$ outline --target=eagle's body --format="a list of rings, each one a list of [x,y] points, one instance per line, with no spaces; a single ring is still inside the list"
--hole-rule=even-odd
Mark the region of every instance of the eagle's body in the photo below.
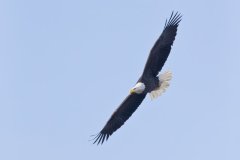
[[[171,80],[171,73],[167,72],[158,76],[158,75],[162,68],[168,57],[174,40],[177,32],[178,25],[181,20],[181,15],[177,13],[172,13],[170,19],[166,21],[164,29],[161,35],[154,45],[150,52],[149,56],[142,74],[134,87],[130,91],[130,93],[120,105],[112,115],[105,126],[95,138],[94,143],[102,143],[109,138],[109,136],[113,134],[116,130],[122,126],[138,107],[142,102],[148,93],[150,94],[151,98],[155,98],[162,94],[166,89],[169,85],[169,81]]]

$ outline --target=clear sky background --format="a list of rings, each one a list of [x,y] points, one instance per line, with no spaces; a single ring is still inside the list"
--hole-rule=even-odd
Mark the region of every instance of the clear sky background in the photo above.
[[[221,1],[217,0],[182,1],[174,0],[163,1],[157,0],[110,1],[48,0],[35,1],[27,0],[0,0],[0,160],[77,160],[112,159],[116,160],[131,159],[144,160],[148,159],[181,160],[240,160],[240,154],[240,49],[240,2],[236,0]],[[165,19],[170,17],[172,10],[179,11],[183,16],[173,48],[168,60],[163,70],[171,70],[174,76],[170,87],[164,95],[153,101],[148,96],[139,108],[120,130],[114,133],[104,145],[97,146],[88,141],[90,135],[98,133],[102,128],[112,113],[127,95],[130,89],[136,82],[142,71],[150,49],[163,30]]]

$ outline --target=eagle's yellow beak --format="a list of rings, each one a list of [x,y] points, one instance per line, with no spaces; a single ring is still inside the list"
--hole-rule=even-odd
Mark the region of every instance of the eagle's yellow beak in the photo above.
[[[130,90],[130,94],[132,94],[136,92],[134,91],[136,90],[132,89]]]

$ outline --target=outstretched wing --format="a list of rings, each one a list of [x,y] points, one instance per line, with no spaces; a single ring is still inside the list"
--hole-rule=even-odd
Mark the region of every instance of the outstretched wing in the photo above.
[[[143,76],[157,76],[159,72],[162,68],[169,55],[171,48],[172,45],[175,39],[176,34],[177,32],[177,28],[181,19],[181,15],[177,13],[172,12],[171,16],[169,20],[166,20],[164,29],[158,40],[155,43],[152,49],[151,50],[147,61],[143,72]]]
[[[146,95],[145,93],[141,94],[135,94],[135,93],[127,96],[125,99],[117,109],[112,115],[104,127],[100,132],[94,139],[95,140],[94,143],[98,142],[97,143],[97,144],[102,143],[109,138],[109,136],[123,125],[143,101]]]

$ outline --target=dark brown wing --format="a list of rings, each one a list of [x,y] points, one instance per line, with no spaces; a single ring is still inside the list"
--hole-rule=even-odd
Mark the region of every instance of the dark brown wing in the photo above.
[[[175,39],[176,34],[177,32],[177,28],[181,19],[181,15],[177,13],[174,14],[173,11],[169,20],[166,20],[164,29],[161,35],[151,50],[143,72],[143,76],[157,76],[159,72],[162,68],[169,55],[171,48],[172,45]]]
[[[102,143],[109,138],[109,136],[123,125],[143,101],[146,95],[147,94],[129,94],[117,109],[112,115],[104,127],[100,132],[94,139],[94,143],[98,142],[97,143],[97,144]]]

